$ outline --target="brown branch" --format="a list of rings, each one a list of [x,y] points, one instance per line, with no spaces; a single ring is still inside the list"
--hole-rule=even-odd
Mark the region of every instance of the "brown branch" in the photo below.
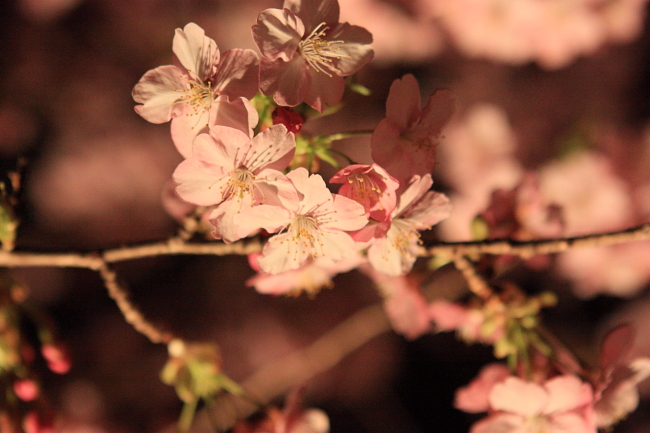
[[[505,240],[489,240],[474,242],[441,243],[428,247],[422,255],[427,256],[442,254],[450,257],[465,256],[475,254],[516,255],[526,259],[541,254],[547,254],[560,253],[573,248],[585,248],[614,245],[635,241],[650,240],[650,222],[638,227],[612,232],[590,235],[557,239],[525,241]]]
[[[178,237],[173,237],[166,241],[158,242],[142,245],[128,246],[103,250],[93,254],[36,253],[0,250],[0,267],[72,267],[99,270],[103,262],[111,263],[165,255],[245,255],[261,251],[263,245],[259,239],[250,239],[227,244],[221,242],[199,243],[189,243]],[[515,255],[527,258],[540,254],[560,253],[574,248],[597,247],[650,239],[650,224],[645,224],[639,227],[613,232],[576,237],[545,240],[522,241],[508,240],[491,240],[468,242],[438,243],[422,249],[421,256],[426,257],[442,254],[452,257],[472,255],[474,254]]]
[[[457,269],[460,271],[467,282],[470,289],[473,293],[483,299],[487,299],[492,295],[492,291],[486,281],[481,276],[477,274],[475,269],[471,262],[462,256],[458,255],[452,259]]]
[[[101,276],[110,298],[115,301],[126,322],[133,326],[134,329],[148,338],[153,343],[169,343],[173,337],[170,333],[166,333],[159,330],[152,324],[146,320],[141,312],[131,303],[127,291],[121,287],[117,280],[117,274],[105,262],[98,270]]]

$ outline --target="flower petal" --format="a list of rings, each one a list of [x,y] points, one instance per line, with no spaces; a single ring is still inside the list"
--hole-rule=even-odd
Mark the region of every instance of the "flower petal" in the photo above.
[[[257,55],[253,50],[245,49],[232,49],[223,53],[212,85],[216,95],[225,95],[229,96],[233,99],[240,97],[250,99],[258,92],[258,69],[259,59]]]
[[[210,38],[205,36],[204,30],[195,23],[188,23],[183,30],[177,28],[173,41],[173,51],[179,63],[195,77],[202,82],[214,75],[220,59],[220,54],[216,42]]]
[[[419,85],[415,77],[411,74],[407,74],[400,79],[396,79],[392,84],[390,88],[386,104],[386,117],[402,132],[406,131],[409,127],[419,120],[421,115],[420,106],[420,92]]]
[[[321,23],[325,23],[331,26],[338,24],[340,11],[338,0],[285,0],[282,7],[290,10],[296,15],[300,17],[305,24],[306,33],[308,34]]]
[[[219,188],[228,180],[228,176],[223,175],[219,176],[215,173],[207,172],[197,165],[195,159],[185,159],[176,169],[173,174],[174,181],[177,185],[176,192],[184,201],[198,205],[205,206],[211,206],[222,202],[222,195]]]
[[[364,66],[374,57],[374,53],[373,49],[370,45],[372,42],[372,35],[364,28],[357,26],[352,26],[347,23],[343,23],[338,25],[327,39],[333,41],[342,41],[342,43],[336,43],[332,46],[341,54],[341,57],[333,60],[333,67],[339,76],[348,76],[354,74]]]
[[[500,410],[527,417],[541,414],[548,402],[549,396],[543,387],[533,382],[527,382],[517,377],[509,377],[503,382],[496,384],[490,393],[488,399],[493,410]]]
[[[549,401],[543,412],[547,414],[566,412],[580,407],[590,403],[593,399],[593,393],[590,385],[581,381],[578,377],[571,375],[561,375],[553,378],[545,382],[544,386],[548,392],[549,396]]]
[[[295,137],[293,133],[288,133],[287,129],[283,124],[278,124],[266,129],[252,139],[251,144],[251,149],[248,155],[249,157],[243,162],[254,174],[263,169],[285,170],[293,158],[296,147]]]
[[[304,102],[321,113],[326,107],[326,105],[333,105],[339,102],[342,98],[345,87],[344,79],[337,75],[332,75],[331,77],[320,71],[315,71],[305,63],[307,68],[306,73],[310,78],[309,82],[310,84],[304,97]]]
[[[311,85],[311,75],[309,67],[306,63],[299,55],[287,62],[279,59],[273,62],[262,57],[260,64],[260,90],[266,95],[273,95],[273,99],[278,105],[287,106],[296,106],[304,101]]]
[[[172,65],[166,65],[151,70],[146,73],[135,86],[132,92],[133,99],[137,102],[143,104],[135,107],[135,111],[146,120],[153,123],[163,123],[168,121],[173,117],[179,116],[185,109],[185,104],[175,104],[181,95],[178,91],[189,88],[188,82],[178,75],[183,73],[180,69]]]
[[[280,59],[286,62],[297,56],[297,52],[298,46],[305,32],[305,28],[300,18],[290,11],[286,9],[268,9],[260,13],[257,20],[257,24],[252,26],[252,32],[254,40],[262,55],[270,61],[275,61]]]

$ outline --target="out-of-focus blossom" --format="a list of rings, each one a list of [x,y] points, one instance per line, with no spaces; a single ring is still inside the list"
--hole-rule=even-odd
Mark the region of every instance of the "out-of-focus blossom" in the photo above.
[[[634,329],[631,325],[622,325],[613,329],[604,337],[599,356],[599,363],[593,383],[595,392],[594,417],[599,428],[607,429],[616,424],[637,408],[639,400],[638,384],[650,376],[650,358],[638,358],[629,360],[634,341],[635,334]]]
[[[590,414],[593,393],[590,385],[581,381],[578,377],[571,375],[561,375],[546,381],[542,384],[525,381],[518,377],[511,376],[493,386],[488,397],[489,407],[492,412],[489,416],[473,425],[471,433],[585,433],[596,433],[597,429]]]
[[[142,104],[135,107],[137,113],[152,123],[162,123],[172,120],[172,137],[180,153],[186,158],[191,156],[192,139],[210,125],[218,124],[235,127],[252,134],[251,128],[257,123],[257,114],[253,107],[244,98],[250,99],[256,94],[258,84],[256,76],[258,57],[252,50],[233,49],[221,54],[214,40],[205,36],[204,30],[194,23],[188,23],[183,30],[177,28],[173,41],[174,65],[161,66],[147,72],[133,89],[132,95],[135,101]]]
[[[400,1],[390,2],[383,0],[339,0],[341,7],[341,17],[347,21],[354,22],[370,31],[373,35],[373,47],[375,51],[374,62],[384,63],[388,64],[398,62],[419,62],[427,60],[438,54],[445,46],[443,34],[439,27],[431,18],[400,7]]]
[[[263,203],[269,206],[284,206],[289,201],[297,200],[297,194],[292,184],[279,170],[285,169],[291,160],[295,149],[295,137],[282,125],[276,125],[263,131],[252,139],[246,134],[234,128],[216,125],[211,128],[209,134],[200,134],[194,141],[192,158],[187,159],[178,166],[173,176],[177,186],[176,190],[180,197],[186,201],[197,205],[206,206],[219,205],[209,217],[215,227],[214,236],[228,242],[233,242],[249,235],[263,226],[239,224],[254,205]]]
[[[363,205],[368,217],[381,222],[386,220],[392,213],[396,205],[396,196],[395,191],[399,188],[399,183],[380,166],[376,164],[370,165],[351,165],[346,167],[338,172],[330,179],[330,183],[339,183],[343,184],[340,188],[338,193]]]
[[[324,288],[329,288],[333,286],[332,279],[336,274],[347,272],[357,267],[366,260],[361,255],[351,256],[344,260],[334,261],[325,257],[307,260],[300,268],[274,275],[262,272],[257,262],[260,254],[250,254],[248,258],[250,266],[259,273],[246,281],[247,286],[253,286],[260,293],[278,295],[284,294],[292,296],[297,296],[304,292],[311,296]]]
[[[420,91],[418,83],[413,75],[408,74],[400,79],[395,80],[391,86],[386,104],[386,117],[380,121],[372,135],[371,141],[372,159],[400,182],[403,191],[413,175],[424,176],[432,172],[436,161],[436,149],[442,129],[454,113],[454,104],[451,92],[447,90],[438,90],[430,97],[426,106],[422,110],[420,103]]]
[[[523,240],[558,237],[564,232],[564,225],[560,207],[556,205],[549,205],[541,194],[536,175],[531,173],[524,177],[522,183],[512,190],[508,191],[500,189],[493,191],[490,206],[480,215],[487,225],[489,233],[487,238],[509,238]]]
[[[372,43],[372,35],[363,28],[339,22],[339,6],[337,0],[284,0],[283,9],[268,9],[262,12],[253,28],[253,37],[263,57],[260,66],[260,90],[266,95],[273,95],[274,101],[280,105],[294,106],[304,102],[322,112],[326,106],[338,103],[343,95],[344,85],[344,77],[354,74],[373,58],[373,51],[369,44]]]
[[[414,339],[431,330],[431,321],[427,303],[416,281],[408,276],[389,276],[369,266],[365,265],[359,269],[374,282],[384,300],[384,308],[395,332],[403,335],[409,339]]]
[[[433,226],[449,216],[451,205],[448,198],[444,194],[429,190],[433,183],[431,175],[428,174],[422,177],[415,175],[399,198],[398,204],[392,213],[390,219],[378,225],[372,238],[368,253],[368,260],[373,268],[390,276],[395,276],[403,275],[411,270],[420,249],[420,231],[429,229]]]
[[[275,274],[300,268],[307,260],[325,257],[336,262],[357,254],[354,241],[347,232],[361,229],[368,221],[362,206],[354,201],[340,195],[330,193],[320,175],[310,175],[305,168],[299,168],[290,172],[287,176],[294,184],[300,199],[281,207],[262,205],[254,207],[246,218],[271,226],[277,226],[276,232],[282,228],[283,232],[272,237],[266,244],[258,261],[261,270],[268,273]]]
[[[459,49],[471,57],[482,57],[512,64],[521,64],[533,61],[546,68],[553,69],[564,67],[580,55],[588,55],[608,41],[629,41],[640,34],[645,14],[646,0],[561,0],[549,2],[530,0],[507,2],[495,0],[420,0],[421,12],[437,18],[448,32]]]
[[[488,397],[492,389],[497,383],[501,382],[510,376],[510,370],[503,364],[497,363],[493,363],[483,367],[476,378],[468,385],[457,390],[455,396],[454,407],[465,412],[472,413],[476,413],[487,412],[490,407]]]
[[[83,0],[19,0],[17,3],[19,11],[29,19],[43,22],[56,20],[58,18],[63,16],[83,2]]]
[[[548,200],[558,204],[562,207],[566,225],[566,235],[574,236],[625,229],[638,223],[635,219],[630,187],[614,173],[610,163],[605,156],[592,152],[582,152],[554,162],[541,169],[540,174],[541,191]],[[558,259],[558,268],[561,273],[575,281],[574,289],[579,296],[590,297],[600,293],[608,293],[620,296],[630,296],[637,292],[650,277],[650,270],[647,265],[650,255],[647,241],[604,247],[575,249],[561,254]]]
[[[523,169],[515,156],[517,142],[505,112],[495,105],[479,104],[471,108],[465,117],[451,122],[446,129],[439,151],[439,168],[447,183],[457,192],[450,197],[454,204],[450,217],[441,223],[441,236],[446,240],[472,240],[471,225],[476,215],[488,206],[492,192],[498,189],[512,190],[522,181]]]

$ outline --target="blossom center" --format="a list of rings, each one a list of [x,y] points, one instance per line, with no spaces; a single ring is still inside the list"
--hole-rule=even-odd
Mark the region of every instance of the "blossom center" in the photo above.
[[[366,210],[370,210],[375,204],[380,201],[382,195],[382,191],[378,184],[372,177],[362,173],[355,173],[348,178],[348,183],[351,184],[351,198],[362,205],[363,205]]]
[[[289,233],[291,234],[290,242],[294,242],[297,247],[303,249],[303,253],[308,253],[313,259],[323,255],[322,251],[323,247],[323,243],[321,239],[321,231],[318,223],[316,219],[306,215],[297,215],[292,222],[289,229]]]
[[[220,192],[224,201],[236,198],[240,201],[243,199],[246,194],[253,195],[253,182],[256,176],[247,169],[242,167],[231,172],[228,180],[224,185],[220,187]]]
[[[183,93],[175,103],[183,103],[189,106],[190,110],[185,114],[188,116],[201,115],[210,111],[210,106],[214,100],[214,92],[211,86],[211,80],[206,83],[192,80],[186,76],[182,75],[179,77],[185,79],[190,87],[182,90],[176,90],[174,91]]]
[[[332,65],[333,60],[348,56],[340,52],[340,47],[336,46],[345,43],[341,40],[333,41],[329,41],[324,39],[325,34],[329,28],[323,21],[304,39],[300,41],[298,48],[301,56],[314,70],[322,72],[331,77],[332,77],[331,71],[341,72],[337,68]]]

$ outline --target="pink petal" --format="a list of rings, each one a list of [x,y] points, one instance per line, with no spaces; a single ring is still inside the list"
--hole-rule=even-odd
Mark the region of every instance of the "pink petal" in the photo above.
[[[431,186],[432,186],[433,182],[430,175],[426,175],[422,177],[416,175],[411,178],[405,191],[400,195],[398,205],[393,213],[395,217],[407,214],[411,206],[418,202],[419,199],[424,196]]]
[[[198,160],[199,164],[207,169],[211,167],[223,167],[224,171],[229,172],[240,167],[243,159],[249,151],[251,141],[248,135],[240,130],[224,126],[216,125],[211,128],[209,136],[207,138],[204,133],[196,138],[193,145],[193,156]]]
[[[320,71],[315,71],[305,63],[310,80],[310,84],[304,97],[304,102],[313,108],[321,112],[325,109],[327,105],[333,105],[339,102],[342,98],[345,87],[344,79],[337,75],[332,75],[331,77]]]
[[[217,45],[214,40],[205,36],[204,30],[194,23],[188,23],[183,30],[177,28],[175,34],[173,41],[173,51],[180,64],[201,82],[212,76],[215,72],[220,59],[220,54]]]
[[[287,106],[295,106],[303,102],[310,89],[311,83],[311,75],[308,66],[300,56],[298,56],[287,62],[280,60],[272,62],[264,58],[261,59],[260,68],[260,90],[266,95],[272,95],[274,100],[278,105]]]
[[[250,152],[244,163],[248,167],[255,173],[263,169],[285,170],[293,158],[296,146],[294,134],[288,132],[286,126],[279,124],[266,129],[252,139]]]
[[[171,128],[170,126],[172,140],[178,151],[184,158],[190,158],[192,155],[192,144],[195,138],[201,134],[207,134],[209,131],[209,120],[210,116],[206,113],[202,111],[197,114],[189,113],[178,117],[174,117],[171,121]]]
[[[232,49],[223,53],[212,85],[216,95],[226,95],[233,99],[240,97],[251,99],[258,92],[258,69],[259,59],[257,55],[254,51],[247,49]]]
[[[227,175],[218,176],[217,174],[207,172],[197,164],[195,159],[188,159],[180,163],[173,174],[173,178],[177,185],[176,192],[184,201],[198,205],[205,206],[210,206],[221,202],[223,200],[220,188],[228,179]]]
[[[285,175],[278,171],[269,169],[265,169],[257,175],[259,180],[254,183],[256,190],[256,202],[268,205],[277,206],[281,206],[290,209],[297,209],[299,201],[298,194],[293,184]]]
[[[404,216],[413,226],[419,230],[429,229],[436,224],[445,219],[451,214],[451,204],[449,198],[445,195],[441,193],[433,191],[428,191],[420,200],[408,209]]]
[[[458,304],[443,300],[436,300],[429,305],[429,313],[438,331],[443,332],[452,331],[457,329],[463,325],[467,321],[468,313],[467,308]]]
[[[287,176],[293,183],[301,198],[300,209],[297,213],[305,212],[323,205],[323,203],[331,203],[333,199],[332,195],[321,176],[317,174],[309,175],[309,172],[304,168],[300,167],[288,173]]]
[[[298,269],[310,257],[305,249],[297,247],[295,242],[292,238],[292,234],[285,232],[270,238],[263,248],[262,256],[257,260],[261,270],[270,274],[277,274],[291,270]]]
[[[488,396],[495,384],[504,380],[511,374],[505,365],[497,363],[492,363],[482,368],[478,376],[468,386],[461,388],[456,392],[454,406],[458,409],[470,413],[477,413],[489,411],[489,405]]]
[[[396,79],[392,84],[389,93],[386,104],[386,118],[390,120],[401,132],[405,131],[412,125],[420,119],[421,112],[420,107],[420,91],[418,82],[412,74],[407,74],[400,79]]]
[[[420,124],[426,127],[427,134],[434,137],[438,137],[441,133],[443,128],[454,114],[455,108],[453,93],[447,89],[438,89],[430,98],[426,107],[422,110]]]
[[[629,325],[621,325],[609,331],[603,339],[601,346],[599,359],[600,363],[600,368],[605,372],[609,372],[624,362],[629,354],[633,346],[635,335],[635,330],[633,326]]]
[[[368,222],[365,211],[362,205],[352,200],[337,194],[332,194],[333,200],[332,207],[334,212],[331,216],[331,222],[322,225],[330,229],[336,229],[346,231],[352,231],[362,229]]]
[[[188,81],[178,76],[182,73],[180,69],[175,66],[169,65],[156,68],[149,71],[143,76],[133,89],[132,94],[134,101],[144,104],[135,107],[135,111],[146,120],[153,123],[163,123],[168,121],[173,117],[178,116],[184,112],[185,108],[184,104],[175,104],[181,95],[178,91],[189,88]]]
[[[288,62],[298,55],[297,52],[298,46],[305,32],[305,28],[301,19],[287,9],[268,9],[260,13],[257,20],[257,24],[252,26],[252,30],[253,38],[260,51],[265,58],[272,62],[278,60]]]
[[[282,7],[290,10],[296,15],[300,17],[305,24],[306,34],[309,34],[315,27],[324,22],[329,25],[337,25],[340,13],[338,0],[285,0]]]
[[[368,250],[368,259],[373,268],[389,276],[397,277],[410,271],[416,259],[415,254],[411,251],[404,251],[395,247],[394,240],[398,229],[391,225],[385,237],[377,240],[372,244]]]
[[[548,392],[549,398],[548,403],[543,412],[547,414],[565,412],[581,407],[593,401],[593,393],[589,384],[583,382],[577,377],[573,375],[562,375],[549,380],[545,382],[544,386]]]
[[[259,120],[257,112],[248,99],[241,97],[230,101],[227,96],[218,96],[211,105],[210,110],[210,120],[209,125],[213,126],[217,125],[226,126],[240,130],[252,138],[253,136],[253,131]]]
[[[327,36],[327,40],[340,41],[344,43],[337,43],[333,45],[341,54],[341,58],[333,61],[333,69],[337,70],[337,74],[341,76],[348,76],[357,72],[371,60],[374,56],[374,51],[370,45],[372,42],[372,35],[364,28],[343,23],[338,26],[331,34]]]
[[[509,377],[504,382],[496,384],[488,397],[490,405],[494,410],[500,410],[527,417],[541,414],[544,409],[547,405],[549,397],[545,389],[541,386],[532,382],[528,382],[516,377]]]
[[[505,413],[499,413],[483,419],[474,424],[469,433],[531,433],[526,427],[525,419],[522,416]]]
[[[555,415],[551,417],[551,428],[549,431],[552,433],[597,433],[597,429],[595,425],[580,414],[576,413],[563,413],[565,414]]]

